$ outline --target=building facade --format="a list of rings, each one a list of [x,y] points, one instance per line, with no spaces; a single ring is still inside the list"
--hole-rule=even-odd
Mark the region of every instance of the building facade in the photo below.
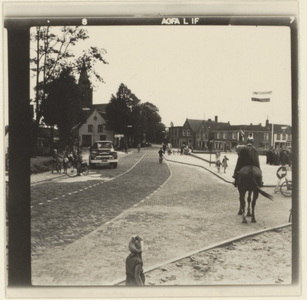
[[[81,124],[78,130],[78,134],[79,144],[83,147],[88,147],[92,146],[95,141],[103,140],[107,140],[115,142],[114,133],[115,132],[106,130],[106,121],[104,116],[104,112],[100,111],[94,104],[91,110],[85,123]]]
[[[207,151],[211,150],[226,151],[236,151],[236,147],[239,145],[245,144],[246,140],[249,135],[253,136],[255,148],[266,151],[272,147],[275,148],[292,147],[292,126],[272,124],[267,120],[264,126],[260,124],[256,125],[232,125],[228,122],[218,122],[218,118],[216,115],[214,121],[210,119],[206,120],[198,120],[186,119],[185,123],[181,126],[171,126],[169,129],[169,139],[171,144],[176,148],[187,145],[197,150],[202,150]]]

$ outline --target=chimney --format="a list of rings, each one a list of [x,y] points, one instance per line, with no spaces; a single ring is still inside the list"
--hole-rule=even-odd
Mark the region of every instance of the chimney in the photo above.
[[[215,116],[215,122],[218,122],[218,116]]]

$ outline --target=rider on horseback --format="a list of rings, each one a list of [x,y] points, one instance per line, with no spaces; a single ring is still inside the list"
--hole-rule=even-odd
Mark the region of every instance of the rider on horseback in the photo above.
[[[234,186],[237,187],[238,183],[238,173],[242,167],[250,165],[257,167],[261,170],[260,168],[259,157],[257,149],[253,146],[254,140],[250,133],[247,139],[247,145],[240,150],[239,155],[235,169],[232,177],[235,179]],[[262,183],[261,187],[262,185],[263,187],[263,181]]]

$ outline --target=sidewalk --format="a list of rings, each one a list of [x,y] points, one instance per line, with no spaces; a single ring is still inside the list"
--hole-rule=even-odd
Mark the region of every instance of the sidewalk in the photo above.
[[[166,160],[180,163],[184,163],[188,164],[202,167],[217,176],[229,183],[235,182],[232,176],[236,165],[237,159],[237,154],[228,152],[222,152],[220,158],[221,162],[225,154],[228,159],[228,167],[225,174],[222,167],[220,168],[220,172],[218,172],[215,163],[215,155],[211,153],[211,167],[210,164],[210,154],[204,153],[193,153],[190,155],[165,155]],[[275,187],[278,181],[277,173],[276,173],[280,166],[270,165],[266,164],[266,156],[259,156],[260,166],[262,170],[264,185],[266,187]],[[290,181],[292,177],[292,170],[287,166],[287,177]],[[284,180],[282,178],[281,182]]]

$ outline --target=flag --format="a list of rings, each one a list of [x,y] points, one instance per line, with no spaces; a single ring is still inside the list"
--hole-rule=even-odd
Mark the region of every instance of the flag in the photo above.
[[[272,93],[272,91],[269,91],[265,92],[253,92],[252,98],[251,99],[252,101],[263,102],[270,102],[270,98]]]

